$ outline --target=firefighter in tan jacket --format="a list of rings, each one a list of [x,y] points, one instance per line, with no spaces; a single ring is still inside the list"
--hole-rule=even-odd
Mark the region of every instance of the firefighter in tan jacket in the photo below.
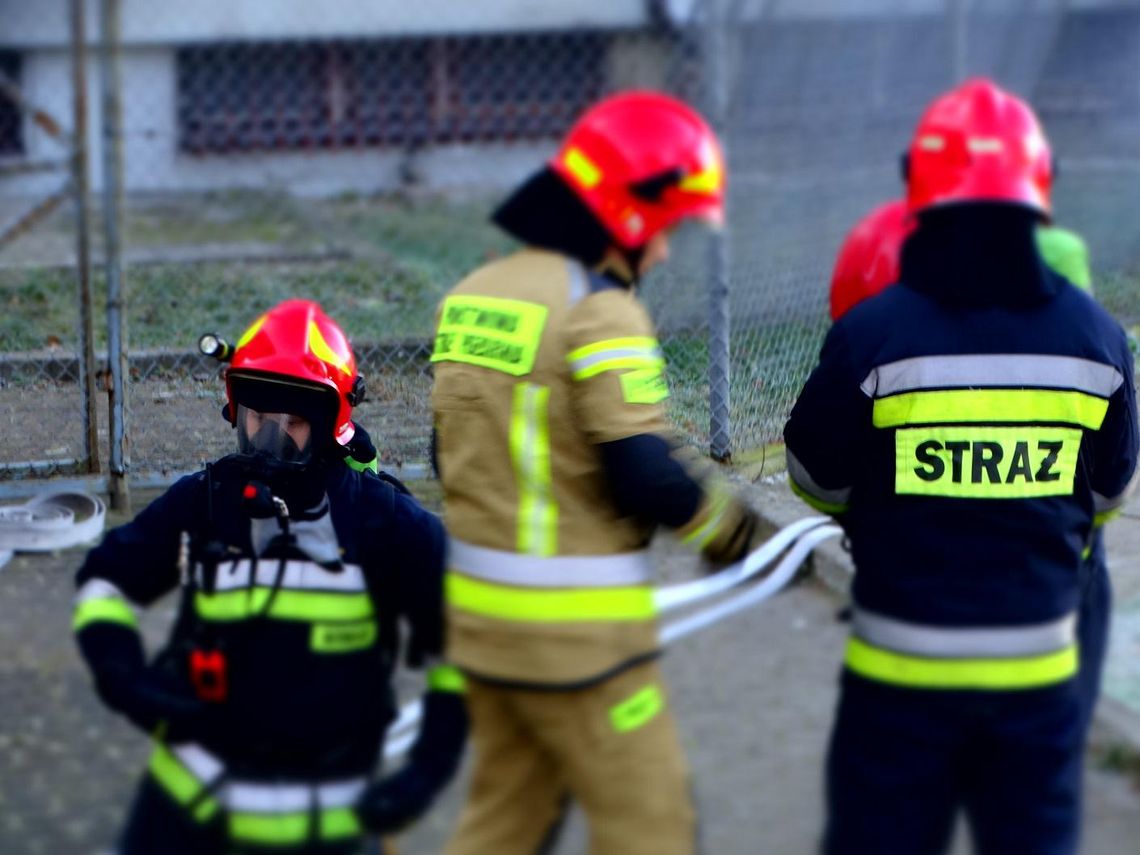
[[[434,349],[435,458],[442,483],[450,538],[447,583],[449,656],[466,674],[476,762],[467,803],[447,852],[451,855],[530,855],[554,834],[567,800],[574,798],[588,815],[593,853],[692,853],[695,849],[695,820],[687,769],[656,658],[660,653],[646,547],[656,526],[664,525],[715,564],[742,557],[757,531],[757,517],[729,493],[679,459],[662,407],[668,393],[654,327],[636,294],[637,278],[668,256],[668,232],[684,218],[720,219],[724,192],[723,161],[715,136],[698,114],[671,97],[636,91],[602,101],[578,120],[552,162],[521,186],[495,213],[494,221],[528,247],[473,272],[446,296],[439,308]]]

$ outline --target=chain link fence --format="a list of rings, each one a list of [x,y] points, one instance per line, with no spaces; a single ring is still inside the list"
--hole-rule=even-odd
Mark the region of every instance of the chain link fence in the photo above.
[[[572,6],[511,0],[416,4],[260,2],[180,4],[150,0],[89,0],[92,217],[98,377],[111,394],[98,413],[100,443],[116,445],[115,405],[125,428],[115,468],[158,481],[231,450],[216,367],[193,353],[198,335],[213,331],[233,339],[258,314],[286,296],[315,297],[350,333],[372,398],[358,412],[390,465],[424,462],[428,452],[429,337],[434,304],[466,271],[511,247],[486,219],[495,201],[552,153],[557,140],[581,109],[607,92],[637,86],[670,90],[698,104],[717,124],[729,153],[730,227],[715,237],[683,231],[670,269],[652,275],[645,287],[670,363],[673,421],[689,442],[747,463],[778,442],[787,411],[814,361],[827,324],[826,295],[832,259],[845,232],[868,208],[901,192],[897,160],[925,103],[966,75],[989,74],[1038,105],[1063,166],[1055,197],[1058,221],[1086,236],[1097,267],[1097,294],[1126,324],[1140,319],[1134,274],[1140,251],[1140,221],[1129,215],[1140,186],[1140,9],[1133,3],[1048,0],[797,0],[582,0]],[[0,476],[63,471],[62,462],[82,456],[78,372],[52,366],[78,364],[75,222],[61,212],[0,247],[0,391],[8,417]],[[68,115],[68,2],[1,0],[0,69],[28,98]],[[0,94],[0,165],[40,160],[50,141]],[[4,213],[48,188],[43,175],[1,173]],[[129,354],[116,377],[107,341]],[[120,336],[114,309],[125,312]]]

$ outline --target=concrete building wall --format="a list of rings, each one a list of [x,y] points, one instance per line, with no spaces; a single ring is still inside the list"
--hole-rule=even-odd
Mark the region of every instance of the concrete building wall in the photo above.
[[[444,33],[460,34],[553,29],[632,27],[646,23],[648,0],[460,0],[324,0],[190,0],[122,0],[123,41],[128,44],[170,44],[202,42],[424,35]],[[4,21],[0,43],[25,47],[59,46],[68,42],[67,0],[0,0],[0,20]],[[97,33],[96,3],[88,1],[88,32]]]

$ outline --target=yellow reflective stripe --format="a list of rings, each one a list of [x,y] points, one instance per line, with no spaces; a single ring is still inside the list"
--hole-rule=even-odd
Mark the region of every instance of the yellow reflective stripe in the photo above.
[[[681,537],[681,542],[698,550],[703,549],[716,535],[723,520],[724,516],[730,505],[730,497],[725,493],[718,491],[708,498],[708,502],[705,521],[689,532]]]
[[[161,743],[155,745],[148,766],[150,773],[177,803],[185,807],[197,801],[193,811],[194,818],[200,822],[206,821],[217,811],[219,806],[216,800],[209,796],[199,799],[203,791],[203,784]]]
[[[1108,403],[1106,399],[1073,390],[1006,389],[988,388],[984,389],[961,389],[912,392],[876,399],[873,405],[873,423],[875,427],[886,428],[912,424],[931,423],[938,424],[992,422],[1062,423],[1075,424],[1093,430],[1099,429],[1107,411]]]
[[[228,816],[229,832],[234,840],[269,845],[289,845],[303,842],[309,839],[311,815],[307,812],[260,813],[247,812],[231,812]],[[318,834],[321,839],[330,840],[350,838],[362,834],[363,830],[354,810],[348,807],[323,809],[318,814]]]
[[[305,812],[295,812],[275,814],[261,813],[231,812],[227,815],[230,836],[236,840],[274,845],[290,844],[306,840],[309,835],[309,814]]]
[[[572,380],[584,380],[605,372],[624,369],[634,369],[659,372],[664,366],[664,358],[645,355],[626,355],[598,361],[585,368],[575,370],[572,374]]]
[[[643,404],[655,404],[669,397],[669,390],[664,374],[660,368],[651,368],[630,371],[619,376],[624,400],[628,403]]]
[[[805,490],[801,485],[796,482],[794,478],[789,478],[789,485],[795,495],[796,495],[809,505],[823,513],[834,516],[844,513],[849,509],[849,505],[845,504],[829,502],[818,498]]]
[[[553,495],[548,407],[550,388],[535,384],[521,383],[514,386],[509,441],[519,497],[517,529],[517,550],[525,554],[546,557],[554,554],[557,546],[558,507]]]
[[[603,340],[579,347],[567,354],[566,358],[567,362],[573,362],[605,352],[617,349],[643,349],[649,352],[657,352],[659,348],[658,339],[649,336],[641,337],[625,337]]]
[[[639,621],[652,619],[656,613],[650,586],[637,586],[571,590],[523,589],[483,582],[450,571],[446,578],[447,602],[456,608],[486,617],[524,622]]]
[[[200,592],[195,593],[195,610],[202,619],[218,621],[236,621],[263,614],[272,597],[273,601],[266,616],[284,620],[360,620],[373,617],[372,603],[367,593],[342,593],[303,591],[279,589],[274,596],[272,588],[260,587],[220,592],[211,595]]]
[[[699,172],[684,176],[678,184],[679,189],[686,192],[702,195],[717,195],[723,188],[724,183],[723,176],[723,171],[719,163],[714,163]]]
[[[370,648],[378,637],[378,627],[374,620],[363,621],[313,624],[310,635],[310,649],[317,653],[344,653]]]
[[[324,363],[332,365],[348,376],[352,375],[352,370],[344,356],[336,352],[327,342],[315,321],[310,320],[308,331],[308,345],[311,352]]]
[[[242,334],[237,343],[237,349],[244,347],[254,338],[266,321],[267,315],[263,314],[253,322],[247,330]]]
[[[665,363],[657,340],[652,337],[625,337],[599,341],[578,348],[566,355],[566,359],[571,368],[573,380],[583,380],[607,371],[625,369],[662,370]]]
[[[131,606],[121,598],[115,597],[85,599],[77,604],[74,612],[72,626],[73,631],[78,631],[91,623],[98,622],[114,623],[137,629],[137,618]]]
[[[869,645],[852,636],[848,640],[845,662],[850,670],[862,676],[896,685],[915,688],[999,690],[1028,689],[1057,683],[1075,676],[1078,668],[1078,656],[1076,644],[1053,653],[1035,656],[994,659],[936,659],[897,653]]]
[[[355,811],[348,807],[324,809],[319,816],[319,837],[326,840],[338,839],[357,836],[364,833]]]
[[[374,474],[378,474],[378,459],[375,457],[366,462],[361,462],[350,456],[343,459],[350,469],[360,472],[370,472]]]
[[[460,670],[454,666],[448,665],[439,665],[428,670],[426,677],[427,686],[430,691],[434,691],[464,694],[466,688],[466,679]]]
[[[628,732],[642,727],[655,717],[664,707],[664,696],[657,685],[648,685],[639,690],[635,694],[613,706],[609,711],[610,721],[615,730],[620,733]]]
[[[566,168],[582,187],[589,189],[597,185],[602,177],[602,170],[576,146],[568,149],[563,157],[563,164]]]
[[[1105,511],[1094,513],[1094,527],[1099,527],[1104,525],[1118,516],[1123,511],[1123,506]]]
[[[549,307],[536,303],[510,299],[474,296],[452,295],[443,301],[431,362],[447,361],[467,363],[517,376],[529,373],[534,366]]]
[[[900,429],[895,433],[896,465],[895,489],[897,494],[993,499],[1013,499],[1072,494],[1079,451],[1083,433],[1079,428],[1023,427],[977,427],[953,426]]]

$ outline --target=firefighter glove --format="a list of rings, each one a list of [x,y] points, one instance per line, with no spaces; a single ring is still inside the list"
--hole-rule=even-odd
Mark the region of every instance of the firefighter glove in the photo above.
[[[363,825],[371,832],[384,833],[396,832],[408,826],[425,813],[456,772],[465,745],[468,723],[462,694],[444,691],[430,691],[424,695],[422,727],[411,750],[409,761],[400,771],[371,785],[365,792],[357,806],[357,813]]]
[[[762,541],[765,529],[756,513],[741,501],[735,498],[726,498],[725,507],[716,525],[715,531],[702,547],[702,554],[715,568],[741,560]]]
[[[213,712],[206,704],[187,691],[173,685],[166,675],[151,669],[133,669],[109,665],[96,674],[96,689],[106,705],[122,714],[143,731],[151,734],[161,725],[165,726],[168,738],[177,739],[199,738],[206,735]]]

